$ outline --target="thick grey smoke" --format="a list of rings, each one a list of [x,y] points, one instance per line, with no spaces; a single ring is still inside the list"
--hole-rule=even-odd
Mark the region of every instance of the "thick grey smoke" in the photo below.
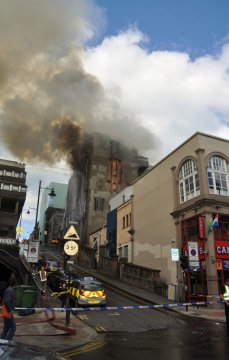
[[[102,18],[98,8],[94,7],[90,0],[67,1],[63,0],[0,0],[0,7],[0,134],[2,140],[13,154],[22,161],[40,161],[52,163],[64,158],[72,162],[73,152],[84,143],[84,134],[93,131],[98,131],[108,134],[115,139],[123,141],[126,145],[136,147],[140,149],[154,148],[155,142],[149,132],[138,126],[137,122],[129,114],[125,114],[118,105],[107,99],[102,86],[95,77],[85,72],[82,63],[82,46],[84,41],[92,37],[94,29],[91,22],[92,15],[101,23]]]

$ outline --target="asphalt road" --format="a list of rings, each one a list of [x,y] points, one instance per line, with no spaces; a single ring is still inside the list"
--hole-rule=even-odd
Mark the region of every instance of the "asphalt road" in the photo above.
[[[229,356],[229,340],[225,332],[224,324],[217,324],[213,321],[203,320],[196,318],[187,318],[186,322],[182,321],[182,325],[150,330],[148,331],[135,332],[126,330],[127,331],[114,332],[110,331],[99,336],[94,343],[87,344],[83,347],[70,352],[66,352],[62,354],[64,359],[81,360],[128,360],[126,359],[137,360],[141,359],[148,360],[156,359],[159,360],[192,360],[196,359],[207,360],[228,360]]]

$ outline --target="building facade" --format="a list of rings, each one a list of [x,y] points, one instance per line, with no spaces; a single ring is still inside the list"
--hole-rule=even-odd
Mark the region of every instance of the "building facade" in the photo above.
[[[137,150],[127,148],[123,145],[107,136],[95,132],[91,137],[88,143],[87,150],[82,158],[77,170],[75,170],[69,182],[65,220],[64,226],[66,230],[70,223],[75,223],[80,239],[82,245],[87,247],[88,243],[89,235],[105,225],[107,221],[107,215],[109,211],[109,202],[110,198],[132,183],[143,171],[148,168],[148,159],[139,156]],[[116,246],[114,251],[116,252]]]
[[[4,160],[0,160],[0,237],[7,238],[12,238],[16,239],[16,231],[17,225],[21,216],[22,210],[26,197],[27,188],[26,183],[26,177],[25,164],[14,161]],[[19,230],[18,239],[22,233]]]
[[[132,184],[133,192],[132,232],[133,250],[133,264],[161,270],[161,281],[176,287],[177,299],[197,300],[218,294],[219,288],[225,277],[229,272],[229,141],[224,139],[197,132]]]
[[[61,237],[61,232],[66,205],[67,193],[68,185],[66,184],[52,182],[46,187],[42,188],[43,190],[41,198],[41,202],[39,212],[39,241],[43,244],[49,244],[53,240],[59,240]],[[49,197],[50,189],[53,189],[55,193],[54,197]]]

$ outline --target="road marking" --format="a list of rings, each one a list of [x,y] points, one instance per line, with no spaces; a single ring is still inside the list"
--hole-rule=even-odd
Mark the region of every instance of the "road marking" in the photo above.
[[[78,354],[92,351],[100,348],[106,345],[107,344],[107,340],[103,339],[99,339],[99,340],[87,344],[82,346],[83,347],[78,347],[74,349],[68,350],[70,351],[60,352],[56,353],[56,355],[64,357],[64,359],[70,358]]]
[[[107,314],[110,316],[120,316],[120,313],[116,312],[114,313]]]
[[[82,320],[88,320],[88,319],[87,315],[78,315],[77,317],[81,319]]]
[[[108,331],[104,328],[102,327],[95,327],[96,332],[99,333],[104,333]]]

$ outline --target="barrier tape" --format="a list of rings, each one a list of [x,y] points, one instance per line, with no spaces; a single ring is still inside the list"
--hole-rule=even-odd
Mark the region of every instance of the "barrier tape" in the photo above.
[[[196,302],[178,303],[170,304],[166,304],[144,305],[123,306],[99,307],[85,307],[81,308],[77,307],[73,308],[71,307],[65,308],[61,307],[55,308],[48,307],[36,308],[15,307],[15,310],[42,310],[47,311],[45,310],[52,311],[50,310],[59,311],[99,311],[116,310],[120,310],[141,309],[146,309],[151,308],[149,309],[168,308],[181,307],[196,306],[214,304],[223,304],[224,302],[220,300],[218,301]],[[2,307],[1,305],[0,308]]]

